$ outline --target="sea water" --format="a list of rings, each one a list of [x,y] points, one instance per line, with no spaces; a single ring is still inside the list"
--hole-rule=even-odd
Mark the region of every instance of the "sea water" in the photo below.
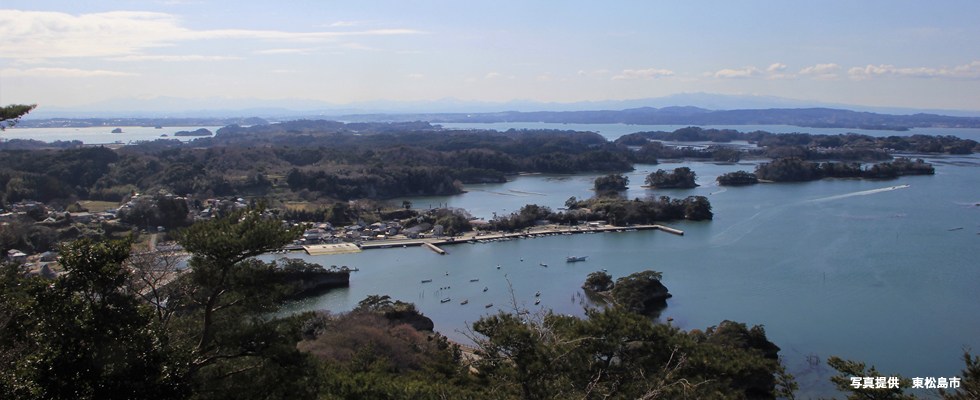
[[[369,294],[382,294],[413,303],[434,322],[437,330],[455,340],[465,341],[469,324],[486,314],[517,307],[579,315],[587,304],[580,287],[589,273],[605,268],[614,278],[649,269],[663,272],[663,282],[673,295],[660,317],[685,330],[703,329],[726,320],[765,326],[768,338],[780,347],[785,366],[798,377],[803,397],[833,395],[828,378],[835,373],[824,364],[830,355],[869,363],[886,375],[901,374],[906,377],[952,377],[960,374],[963,346],[980,346],[980,200],[980,156],[926,157],[936,168],[935,176],[910,176],[888,181],[833,179],[802,183],[764,184],[740,187],[718,187],[713,181],[718,175],[737,170],[753,171],[753,163],[726,165],[698,162],[637,166],[625,197],[704,195],[711,201],[714,221],[668,223],[685,232],[684,236],[648,231],[546,237],[484,244],[460,244],[444,247],[451,254],[441,256],[421,247],[369,250],[355,254],[319,256],[289,255],[325,265],[344,265],[361,268],[351,275],[350,287],[285,305],[281,313],[311,310],[348,311]],[[515,211],[527,203],[559,208],[569,197],[588,198],[596,174],[519,176],[504,184],[469,185],[463,195],[410,199],[416,208],[443,206],[461,207],[486,220]],[[670,169],[685,165],[696,171],[700,188],[659,190],[641,188],[644,175],[659,168]],[[586,262],[565,263],[566,256],[589,256]],[[536,291],[541,291],[541,306],[533,306]]]

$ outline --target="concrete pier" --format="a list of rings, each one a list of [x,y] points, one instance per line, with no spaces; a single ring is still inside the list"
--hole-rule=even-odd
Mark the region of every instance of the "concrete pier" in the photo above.
[[[444,255],[448,254],[449,253],[441,249],[430,242],[426,242],[422,245],[424,246],[437,253],[437,254]]]
[[[661,225],[634,225],[626,227],[609,226],[607,225],[595,227],[573,227],[551,225],[542,227],[536,227],[529,230],[511,233],[493,233],[476,235],[472,233],[459,237],[451,238],[434,238],[412,239],[393,238],[385,240],[376,240],[366,241],[358,245],[347,243],[318,245],[302,246],[309,255],[337,254],[358,252],[362,250],[406,247],[423,246],[441,255],[450,254],[438,246],[502,239],[525,239],[531,237],[593,233],[618,232],[629,232],[645,230],[658,230],[680,236],[685,235],[682,230]]]

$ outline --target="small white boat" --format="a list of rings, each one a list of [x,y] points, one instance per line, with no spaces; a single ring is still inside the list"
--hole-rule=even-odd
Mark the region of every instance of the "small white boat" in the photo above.
[[[586,260],[588,256],[570,256],[566,258],[566,262],[573,262],[584,261]]]
[[[443,303],[451,301],[451,299],[452,298],[449,297],[445,298],[439,301],[441,301],[441,303]]]
[[[544,267],[548,267],[548,265],[544,263],[539,263],[540,266]]]
[[[421,280],[421,283],[428,283],[434,281],[431,279],[425,279]]]
[[[485,292],[488,291],[488,287],[486,287],[482,290]]]
[[[534,304],[537,305],[539,305],[541,300],[539,299],[537,299]]]
[[[542,292],[538,291],[535,293],[535,297],[539,297],[541,293]]]

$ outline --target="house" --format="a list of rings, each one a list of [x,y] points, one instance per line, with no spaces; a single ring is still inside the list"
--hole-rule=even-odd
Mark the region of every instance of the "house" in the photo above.
[[[27,258],[27,254],[15,249],[12,249],[8,251],[7,257],[9,261],[16,262],[26,262]]]

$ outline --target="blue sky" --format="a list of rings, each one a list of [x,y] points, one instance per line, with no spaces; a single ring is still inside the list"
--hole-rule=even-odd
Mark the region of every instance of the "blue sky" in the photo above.
[[[637,99],[687,92],[770,95],[799,99],[873,106],[980,110],[980,2],[822,1],[657,2],[653,1],[588,2],[332,1],[51,1],[38,0],[0,6],[0,19],[0,104],[23,103],[68,107],[116,98],[153,97],[304,98],[341,104],[369,100],[434,100],[447,97],[485,101],[527,100],[561,102]]]

